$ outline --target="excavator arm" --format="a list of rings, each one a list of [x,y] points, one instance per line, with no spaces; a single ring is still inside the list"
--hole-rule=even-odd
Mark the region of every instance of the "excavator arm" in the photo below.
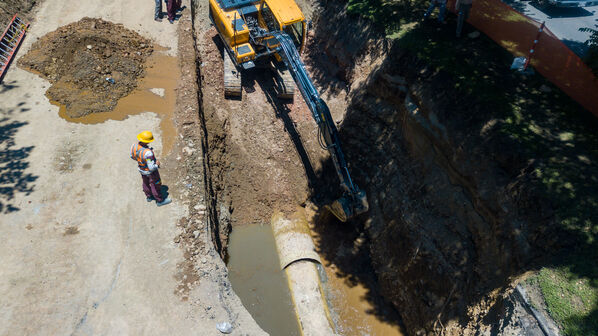
[[[278,53],[289,70],[310,110],[315,121],[319,129],[319,138],[320,144],[323,148],[328,150],[333,161],[344,195],[331,204],[326,206],[333,214],[343,222],[351,218],[367,211],[369,207],[365,192],[361,190],[354,184],[349,172],[341,147],[338,131],[330,113],[328,106],[320,96],[306,70],[297,50],[290,37],[285,33],[277,32],[269,32],[279,42]]]

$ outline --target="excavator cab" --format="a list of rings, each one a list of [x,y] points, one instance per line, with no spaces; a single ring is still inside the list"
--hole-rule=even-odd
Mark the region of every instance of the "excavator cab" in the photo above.
[[[280,45],[268,33],[275,32],[284,32],[290,36],[296,48],[301,52],[305,46],[306,34],[306,21],[301,11],[294,0],[210,0],[210,17],[216,28],[234,65],[247,69],[253,67],[253,63],[261,59],[266,59],[276,52],[276,48]],[[276,57],[279,62],[281,57]]]
[[[260,3],[260,12],[263,26],[268,28],[269,31],[282,31],[290,36],[297,49],[301,53],[305,45],[306,31],[306,21],[301,11],[297,5],[293,0],[262,0]]]
[[[295,46],[301,53],[305,44],[306,32],[306,24],[304,20],[288,24],[285,26],[283,26],[283,32],[290,36]]]

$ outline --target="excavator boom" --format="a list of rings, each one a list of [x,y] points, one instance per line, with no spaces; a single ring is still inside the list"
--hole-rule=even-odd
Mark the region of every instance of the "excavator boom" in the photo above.
[[[300,58],[298,50],[304,48],[307,32],[305,18],[294,0],[210,0],[210,17],[225,46],[224,57],[224,77],[225,95],[234,95],[241,96],[241,71],[255,67],[264,62],[268,64],[274,57],[278,62],[276,68],[282,80],[279,97],[292,98],[294,94],[293,80],[304,98],[319,129],[318,139],[322,147],[330,152],[344,195],[326,207],[343,222],[368,210],[368,203],[365,193],[356,186],[351,177],[341,148],[338,131],[327,105],[320,97]],[[286,70],[280,63],[282,59]]]
[[[344,191],[344,195],[326,207],[343,222],[351,218],[367,211],[369,207],[365,193],[354,184],[350,175],[341,147],[338,131],[326,103],[321,98],[306,70],[297,50],[292,40],[286,33],[275,31],[269,33],[279,42],[278,53],[289,70],[310,110],[315,121],[319,128],[321,138],[323,138],[323,142],[322,147],[329,151],[342,187]]]

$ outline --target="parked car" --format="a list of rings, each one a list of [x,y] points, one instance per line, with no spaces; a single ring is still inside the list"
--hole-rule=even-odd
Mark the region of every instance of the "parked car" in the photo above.
[[[538,3],[545,5],[550,5],[556,7],[585,7],[598,5],[598,0],[539,0]]]

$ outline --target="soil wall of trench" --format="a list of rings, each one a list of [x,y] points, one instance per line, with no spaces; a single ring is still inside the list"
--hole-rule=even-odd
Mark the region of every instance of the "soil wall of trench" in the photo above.
[[[368,194],[371,211],[344,225],[352,225],[367,233],[370,257],[383,295],[399,312],[409,335],[419,335],[437,332],[452,335],[471,334],[498,330],[503,315],[503,297],[521,275],[552,251],[572,243],[558,238],[553,209],[537,187],[532,174],[534,161],[517,151],[504,149],[517,147],[515,141],[500,134],[493,119],[486,114],[462,113],[463,107],[471,106],[470,99],[455,91],[453,79],[441,72],[434,72],[417,58],[381,36],[366,23],[346,15],[344,3],[332,1],[313,4],[314,26],[304,58],[309,71],[337,120],[345,154],[356,183]],[[197,45],[202,59],[198,59],[204,163],[207,212],[216,248],[224,258],[234,207],[234,191],[244,178],[263,170],[247,165],[237,168],[239,176],[235,181],[235,153],[239,152],[230,139],[231,120],[237,116],[224,117],[223,106],[242,111],[255,111],[245,102],[226,102],[217,87],[221,73],[208,63],[219,58],[215,33],[210,31],[206,5],[193,2]],[[300,195],[308,183],[313,203],[325,203],[325,194],[334,193],[336,179],[331,162],[315,149],[318,143],[303,139],[317,176],[308,182],[302,179],[296,189],[278,200],[275,192],[271,199],[254,200],[264,207],[262,217],[275,204],[299,205],[305,202]],[[274,162],[283,170],[303,172],[298,157]],[[258,194],[254,190],[245,190],[248,200]],[[256,177],[256,181],[266,181],[273,176]],[[305,128],[298,122],[297,130],[300,134]],[[288,135],[283,135],[278,140],[288,142]],[[275,124],[266,120],[264,128]]]
[[[409,334],[424,334],[431,330],[455,335],[483,330],[497,324],[502,316],[502,297],[527,266],[555,245],[546,245],[550,227],[544,220],[551,211],[535,198],[524,168],[511,165],[515,159],[506,154],[504,158],[490,157],[501,151],[487,152],[487,146],[510,146],[493,144],[492,134],[471,134],[453,119],[454,101],[450,86],[438,85],[442,78],[422,78],[413,66],[418,60],[393,47],[391,58],[369,77],[367,83],[353,95],[341,132],[356,179],[369,195],[370,212],[357,220],[369,234],[371,256],[383,294],[399,311]],[[420,64],[419,70],[425,70],[425,65]]]
[[[344,151],[357,184],[367,192],[371,210],[348,224],[367,231],[370,255],[382,295],[398,310],[409,335],[438,334],[463,335],[493,332],[501,333],[509,322],[506,315],[505,298],[524,273],[547,261],[556,252],[575,243],[558,227],[553,204],[545,196],[533,172],[539,163],[521,149],[516,140],[499,132],[498,121],[489,111],[491,107],[482,105],[456,90],[454,79],[441,71],[436,71],[392,41],[387,41],[354,17],[347,16],[343,3],[326,1],[316,23],[314,40],[319,41],[307,57],[308,65],[323,56],[330,65],[316,73],[315,79],[325,92],[335,91],[344,84],[348,87],[346,112],[339,128]],[[329,161],[321,175],[332,177]],[[353,22],[349,28],[341,22]]]
[[[476,106],[472,99],[456,91],[453,79],[441,72],[434,72],[424,63],[395,44],[389,43],[380,63],[359,86],[351,90],[347,109],[340,131],[348,162],[357,182],[368,194],[371,211],[349,225],[362,225],[369,235],[370,256],[383,294],[399,312],[409,334],[420,335],[432,332],[451,335],[474,334],[481,332],[500,332],[505,319],[504,300],[506,294],[523,274],[561,248],[572,245],[558,229],[552,203],[544,197],[533,174],[537,162],[517,149],[518,143],[498,132],[497,122],[490,114],[477,113],[480,109],[492,107]],[[336,45],[328,44],[329,54],[341,53],[338,64],[349,64]],[[334,26],[320,27],[325,34],[334,36],[340,33]],[[340,72],[345,76],[352,71],[346,67]]]

